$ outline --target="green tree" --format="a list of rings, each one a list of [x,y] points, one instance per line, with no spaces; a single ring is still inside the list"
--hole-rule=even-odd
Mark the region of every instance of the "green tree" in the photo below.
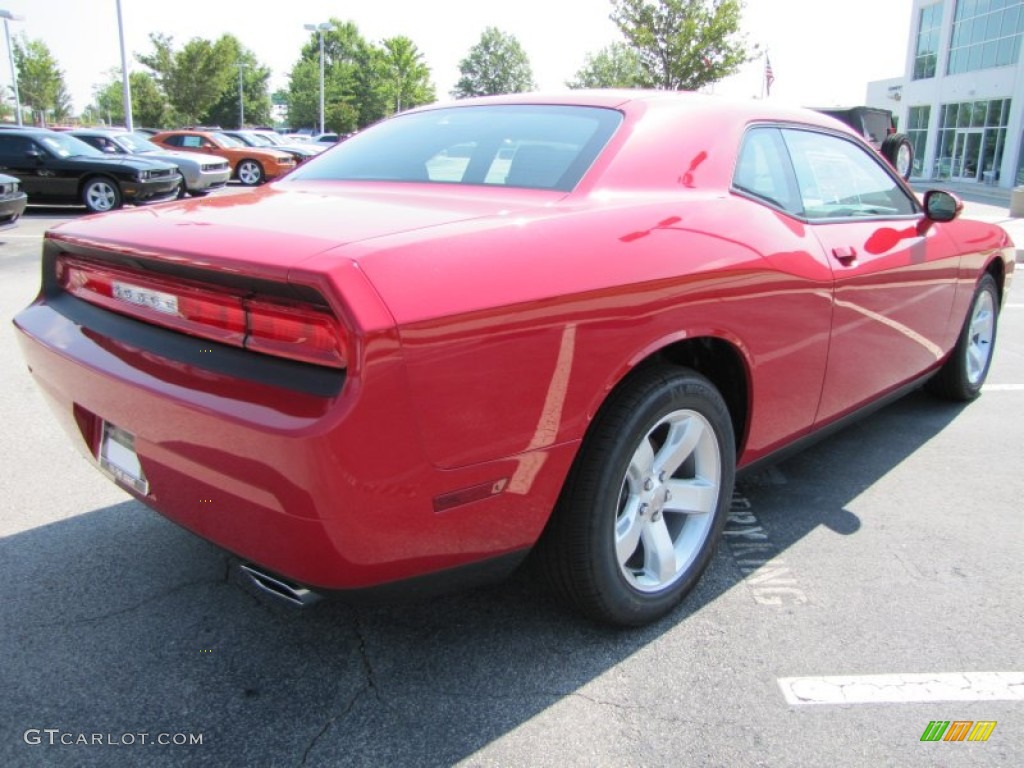
[[[332,29],[324,32],[324,82],[325,124],[328,129],[338,132],[351,132],[381,119],[395,110],[396,93],[394,61],[385,41],[385,48],[367,43],[353,23],[331,18]],[[312,32],[290,74],[288,93],[289,121],[295,127],[319,126],[320,51],[318,33]],[[403,55],[401,66],[406,68],[411,85],[407,85],[408,97],[417,103],[432,100],[432,87],[428,97],[416,87],[421,76],[429,78],[429,70],[421,71],[415,66],[421,63],[418,52],[410,40],[408,47],[400,43],[395,50]]]
[[[486,27],[480,39],[470,50],[467,56],[459,64],[461,76],[451,94],[454,98],[522,92],[536,88],[528,57],[515,36],[501,31],[494,27]]]
[[[195,124],[213,108],[233,82],[238,52],[226,34],[214,43],[200,38],[193,38],[179,51],[174,50],[172,37],[161,34],[151,34],[150,39],[155,51],[145,55],[136,55],[139,61],[152,70],[157,81],[171,106],[185,125]]]
[[[63,120],[70,116],[71,108],[71,101],[62,71],[45,43],[40,40],[29,40],[23,36],[13,42],[13,52],[17,74],[20,99],[23,106],[31,108],[34,113],[44,113],[51,112],[56,120]]]
[[[736,72],[741,65],[753,58],[757,50],[749,51],[739,32],[742,0],[613,0],[612,18],[638,56],[642,73],[641,86],[672,90],[696,90]]]
[[[430,79],[430,70],[423,60],[423,55],[409,38],[401,36],[386,39],[382,42],[385,70],[385,84],[390,106],[394,112],[433,102],[435,98],[435,91]]]
[[[626,44],[618,42],[599,50],[596,54],[587,54],[584,65],[576,74],[573,80],[566,82],[567,87],[575,89],[584,88],[632,88],[639,87],[644,79],[638,54]]]
[[[260,63],[253,52],[243,46],[233,35],[224,35],[217,43],[226,45],[234,62],[228,84],[218,100],[203,114],[200,122],[227,127],[240,126],[239,101],[239,64],[241,64],[241,73],[245,123],[249,125],[267,125],[271,122],[270,111],[269,82],[271,74],[270,68]]]
[[[129,76],[131,95],[133,123],[141,126],[160,127],[166,124],[169,113],[168,104],[153,77],[145,72],[131,72]],[[125,124],[126,120],[123,105],[123,86],[120,68],[110,70],[108,84],[94,89],[95,113],[97,117],[111,124]]]

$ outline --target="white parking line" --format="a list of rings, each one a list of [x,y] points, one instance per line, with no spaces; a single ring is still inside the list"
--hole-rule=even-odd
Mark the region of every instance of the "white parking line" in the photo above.
[[[778,683],[787,702],[793,706],[825,704],[826,705],[960,701],[1024,701],[1024,672],[967,672],[963,673],[903,674],[779,678]]]

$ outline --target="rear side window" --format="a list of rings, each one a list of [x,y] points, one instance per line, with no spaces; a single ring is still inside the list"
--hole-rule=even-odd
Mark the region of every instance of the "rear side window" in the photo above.
[[[621,122],[621,113],[605,108],[533,105],[497,105],[446,108],[398,116],[351,138],[329,152],[311,160],[289,177],[289,181],[325,180],[391,181],[515,187],[569,191],[574,188]]]

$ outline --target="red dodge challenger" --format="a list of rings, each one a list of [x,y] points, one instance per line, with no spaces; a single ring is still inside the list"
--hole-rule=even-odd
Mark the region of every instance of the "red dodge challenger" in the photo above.
[[[757,466],[924,382],[939,395],[965,400],[978,396],[991,362],[997,318],[1013,272],[1011,241],[998,226],[959,219],[960,201],[942,190],[918,198],[871,147],[837,122],[814,112],[680,93],[602,91],[486,98],[424,108],[382,122],[253,193],[79,219],[50,230],[44,241],[41,294],[15,320],[27,364],[72,438],[117,484],[165,516],[241,557],[254,583],[296,601],[321,592],[391,587],[412,591],[423,579],[455,584],[508,572],[532,549],[558,592],[592,618],[623,625],[640,625],[671,611],[705,570],[725,521],[736,471]]]

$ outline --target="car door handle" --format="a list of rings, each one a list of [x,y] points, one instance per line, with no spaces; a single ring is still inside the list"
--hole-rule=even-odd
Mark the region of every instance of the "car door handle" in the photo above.
[[[839,262],[845,266],[849,265],[855,261],[857,256],[857,253],[855,248],[848,246],[840,246],[832,249],[832,254]]]

